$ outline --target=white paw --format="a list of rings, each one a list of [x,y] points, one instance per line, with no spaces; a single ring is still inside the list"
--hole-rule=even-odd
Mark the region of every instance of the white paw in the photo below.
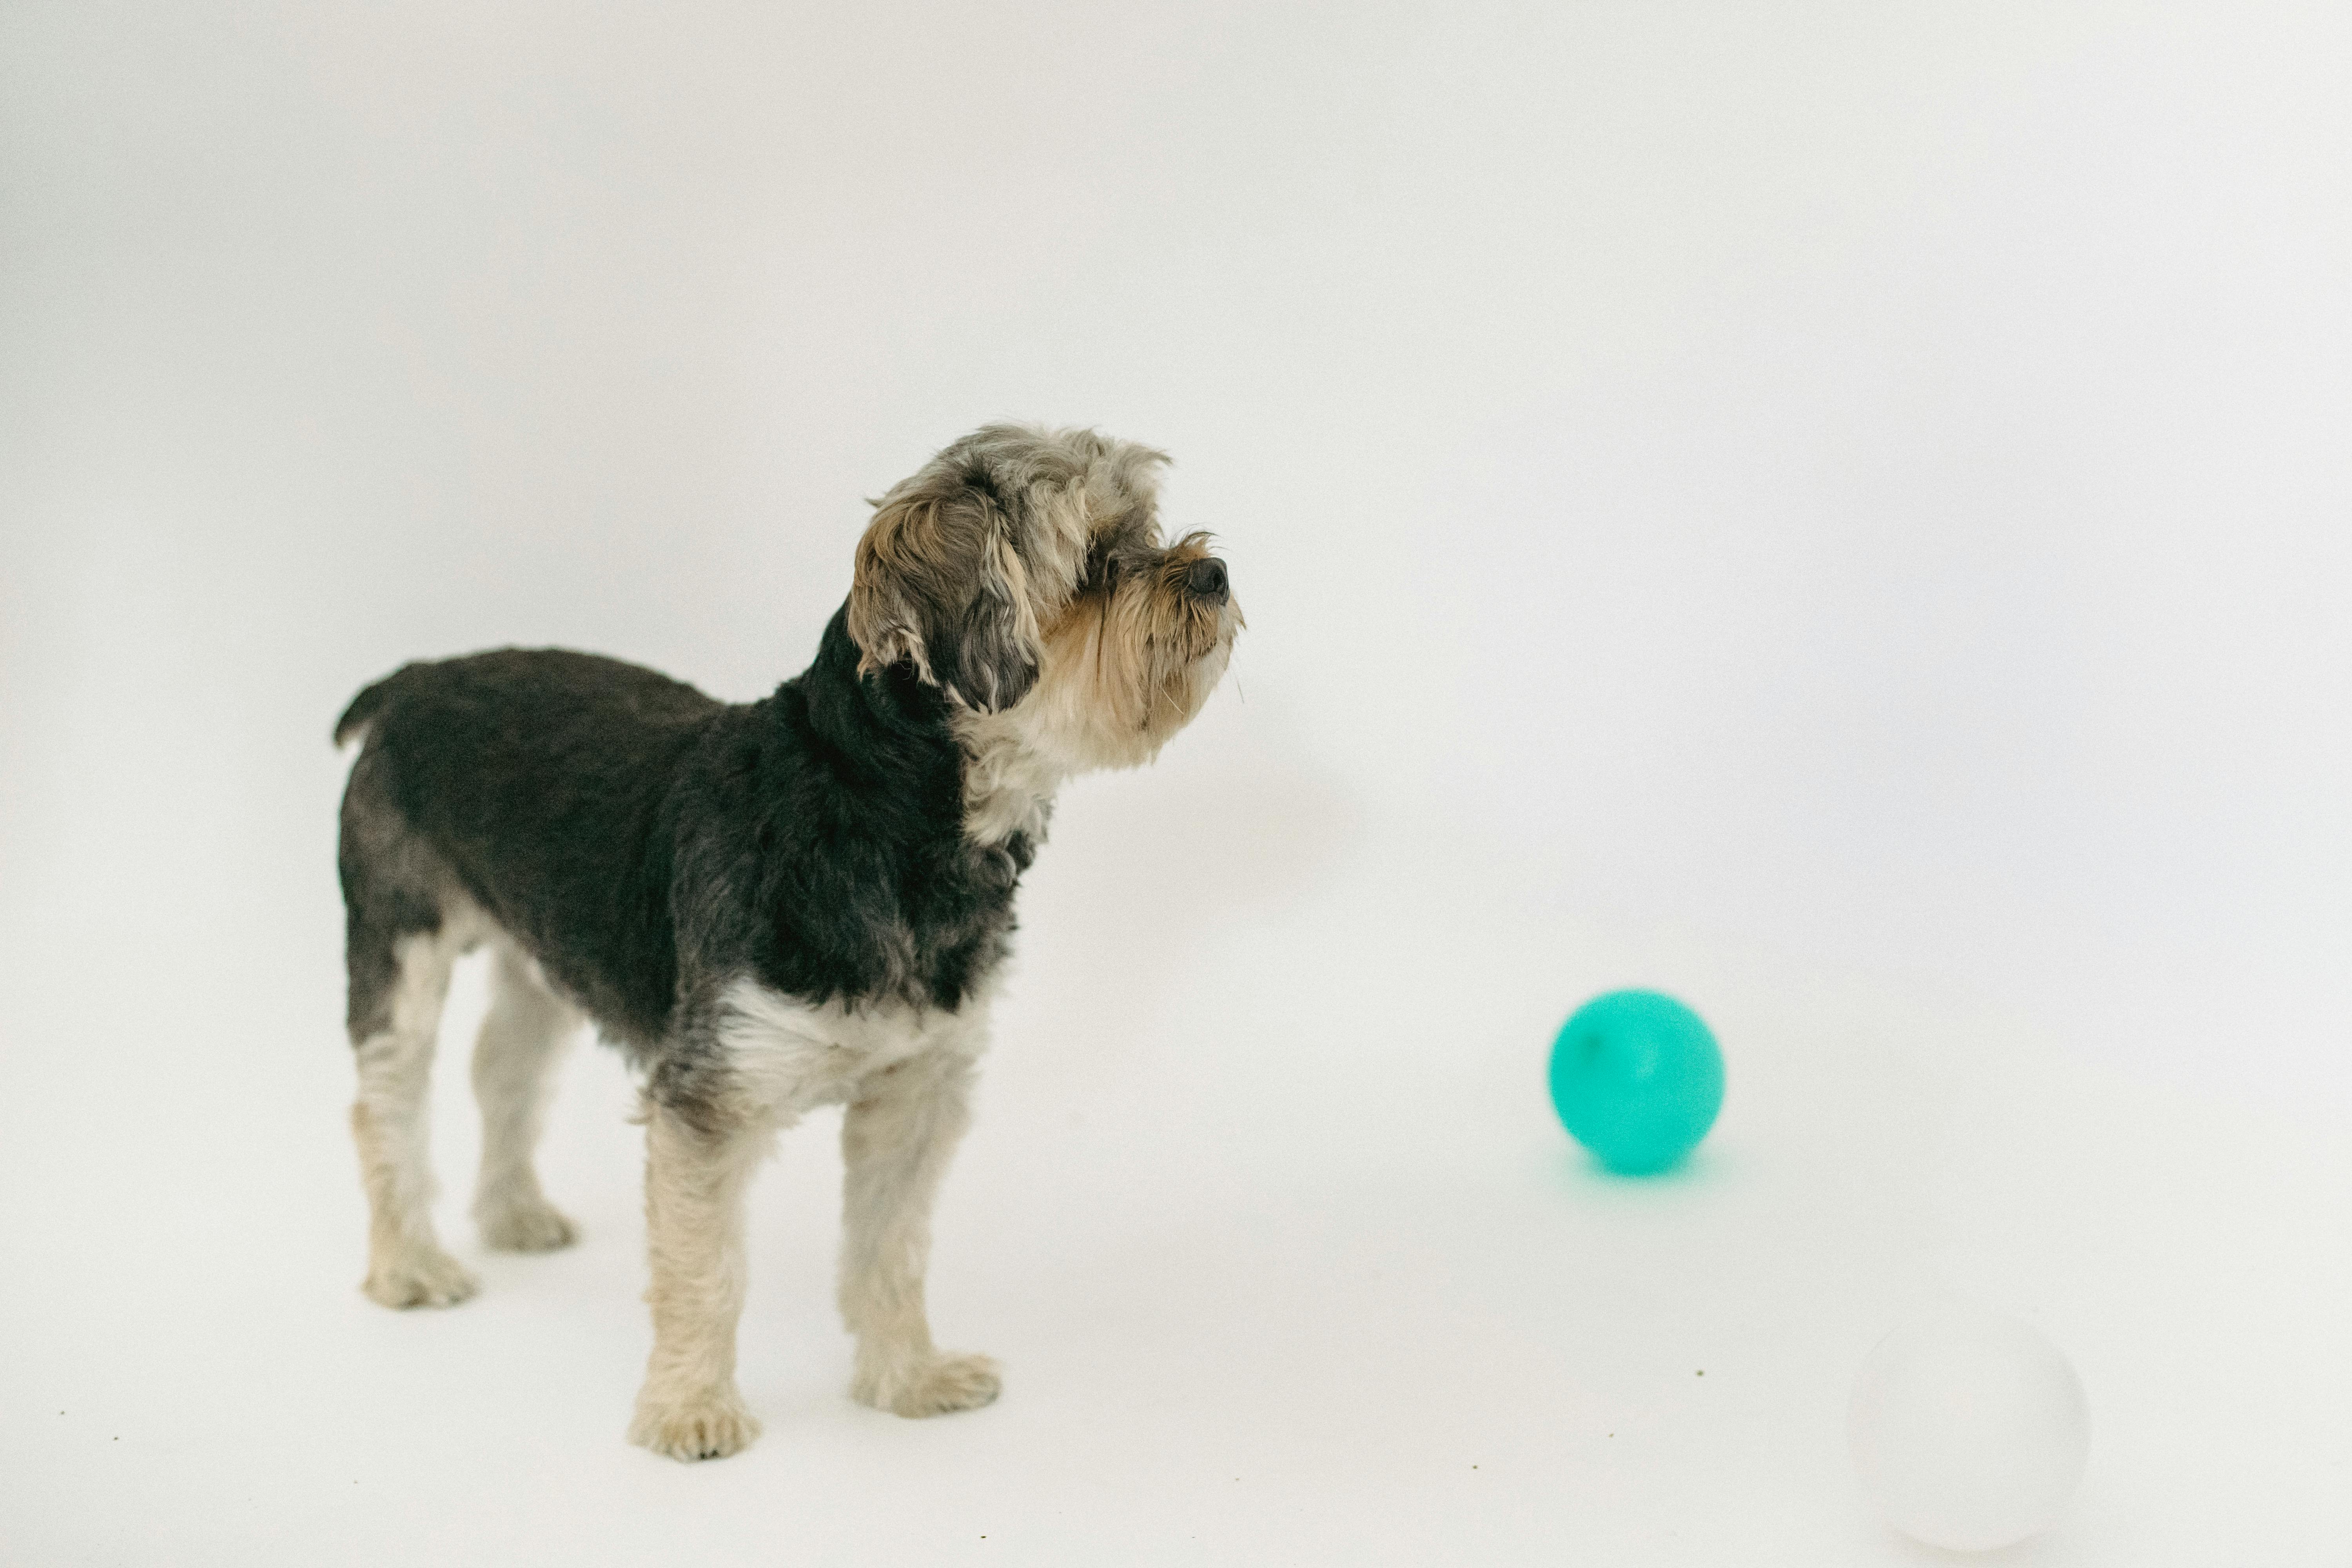
[[[995,1401],[1001,1390],[1000,1368],[987,1356],[934,1353],[919,1359],[861,1363],[852,1389],[853,1396],[861,1403],[907,1417],[920,1417],[980,1407]]]
[[[749,1446],[761,1434],[761,1424],[746,1410],[737,1391],[732,1387],[679,1398],[656,1398],[649,1390],[641,1394],[627,1435],[628,1440],[659,1454],[685,1462],[729,1457]]]
[[[484,1245],[491,1249],[521,1252],[547,1252],[572,1245],[577,1238],[577,1228],[572,1221],[542,1199],[514,1200],[478,1209],[478,1228]]]
[[[362,1287],[365,1294],[384,1306],[400,1309],[420,1306],[441,1307],[455,1305],[476,1294],[479,1283],[472,1274],[437,1247],[425,1246],[407,1248],[394,1256],[375,1261]]]

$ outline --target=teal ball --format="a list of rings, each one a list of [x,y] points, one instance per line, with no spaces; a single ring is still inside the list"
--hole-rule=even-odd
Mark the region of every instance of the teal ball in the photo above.
[[[1630,1175],[1654,1174],[1675,1164],[1706,1136],[1717,1116],[1726,1089],[1723,1059],[1714,1035],[1694,1011],[1671,996],[1646,990],[1620,990],[1599,996],[1578,1009],[1559,1030],[1549,1063],[1552,1103],[1568,1131],[1612,1172]]]

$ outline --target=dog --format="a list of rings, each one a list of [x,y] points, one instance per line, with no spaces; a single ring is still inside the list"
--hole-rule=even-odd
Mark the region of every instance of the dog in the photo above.
[[[1000,1390],[993,1361],[935,1349],[924,1307],[930,1206],[968,1114],[991,1002],[1011,948],[1016,886],[1044,838],[1056,787],[1074,774],[1146,764],[1201,710],[1223,673],[1244,617],[1204,532],[1162,542],[1156,508],[1163,452],[1087,431],[995,425],[957,441],[880,499],[856,550],[851,586],[808,668],[761,701],[730,706],[652,670],[580,652],[509,649],[407,666],[360,692],[334,728],[338,745],[360,739],[341,805],[339,868],[347,912],[348,1024],[360,1084],[351,1118],[370,1213],[365,1294],[390,1308],[454,1305],[478,1287],[436,1237],[426,1133],[427,1078],[453,962],[478,945],[493,957],[492,1000],[472,1058],[484,1134],[475,1215],[487,1247],[531,1252],[566,1246],[576,1232],[541,1191],[532,1155],[560,1048],[590,1019],[641,1074],[654,1344],[627,1436],[681,1461],[730,1456],[760,1433],[734,1380],[747,1181],[777,1132],[816,1106],[844,1105],[845,1218],[837,1302],[856,1344],[853,1397],[907,1417],[984,1406]]]

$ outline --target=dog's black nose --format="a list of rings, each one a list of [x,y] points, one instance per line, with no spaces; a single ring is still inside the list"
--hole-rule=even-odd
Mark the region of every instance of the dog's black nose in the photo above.
[[[1186,575],[1186,585],[1193,595],[1221,603],[1228,596],[1228,578],[1224,563],[1215,558],[1204,558],[1192,562]]]

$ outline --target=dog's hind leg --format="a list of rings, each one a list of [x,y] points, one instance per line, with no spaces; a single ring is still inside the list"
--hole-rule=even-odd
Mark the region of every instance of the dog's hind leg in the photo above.
[[[473,1295],[478,1282],[438,1245],[430,1212],[435,1191],[428,1149],[430,1070],[453,962],[482,932],[479,910],[459,891],[450,869],[393,804],[388,761],[371,741],[355,762],[342,802],[338,866],[347,910],[348,1026],[358,1071],[358,1093],[351,1116],[370,1213],[369,1268],[362,1289],[387,1307],[447,1306]]]
[[[747,1286],[743,1207],[749,1178],[770,1141],[768,1131],[736,1128],[706,1132],[668,1108],[647,1100],[646,1215],[652,1280],[646,1297],[653,1311],[655,1342],[627,1436],[634,1442],[681,1461],[725,1457],[748,1446],[761,1430],[742,1402],[735,1379],[737,1328]]]
[[[481,1166],[473,1209],[485,1246],[506,1250],[543,1251],[568,1246],[577,1236],[572,1223],[548,1203],[531,1162],[561,1057],[583,1023],[583,1015],[551,993],[534,973],[531,961],[503,939],[494,942],[491,1004],[479,1031],[472,1063],[472,1080],[482,1117]]]
[[[429,1163],[429,1076],[451,968],[463,942],[446,919],[436,930],[393,933],[368,927],[355,916],[352,931],[352,1029],[360,1088],[351,1116],[370,1208],[369,1268],[362,1288],[372,1299],[393,1308],[454,1305],[475,1293],[476,1279],[441,1248],[429,1213],[436,1188]]]

